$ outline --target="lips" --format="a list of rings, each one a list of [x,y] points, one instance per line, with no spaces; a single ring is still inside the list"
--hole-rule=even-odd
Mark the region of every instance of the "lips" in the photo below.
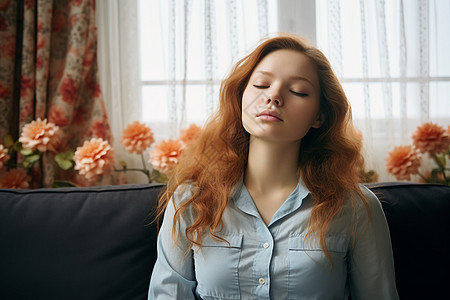
[[[265,110],[258,114],[257,113],[257,117],[259,117],[262,119],[270,121],[283,121],[283,119],[281,118],[279,113],[275,111],[269,110]]]

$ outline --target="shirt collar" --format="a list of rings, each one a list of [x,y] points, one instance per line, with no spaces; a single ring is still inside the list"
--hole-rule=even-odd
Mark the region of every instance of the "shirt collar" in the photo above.
[[[301,179],[300,179],[294,191],[290,194],[282,205],[274,215],[269,225],[269,226],[273,223],[291,213],[295,211],[302,205],[303,201],[310,193],[306,187]],[[256,217],[261,218],[252,198],[244,184],[242,176],[239,182],[235,186],[232,191],[231,197],[236,207],[245,213],[252,215]]]

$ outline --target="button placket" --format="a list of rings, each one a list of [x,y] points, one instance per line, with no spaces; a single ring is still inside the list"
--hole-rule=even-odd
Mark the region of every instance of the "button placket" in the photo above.
[[[253,270],[254,278],[256,286],[254,290],[254,294],[257,299],[269,299],[270,289],[270,267],[272,259],[273,249],[273,238],[271,232],[267,226],[262,219],[259,218],[255,220],[257,238],[259,241],[259,248],[256,252],[255,258],[253,266]]]

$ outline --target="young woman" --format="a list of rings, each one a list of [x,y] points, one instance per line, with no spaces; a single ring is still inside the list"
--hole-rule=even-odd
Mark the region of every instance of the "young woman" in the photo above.
[[[263,41],[254,51],[240,61],[221,85],[219,110],[205,127],[198,141],[188,148],[170,178],[165,192],[160,199],[159,216],[164,216],[158,239],[158,258],[153,271],[149,292],[149,299],[346,299],[397,299],[392,252],[387,224],[379,202],[367,188],[359,185],[359,173],[363,160],[360,153],[361,141],[352,124],[350,107],[342,88],[325,56],[317,49],[308,45],[300,37],[282,35]]]

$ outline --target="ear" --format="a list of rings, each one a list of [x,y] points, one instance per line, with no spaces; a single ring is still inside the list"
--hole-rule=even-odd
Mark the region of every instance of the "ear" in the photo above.
[[[319,112],[311,127],[314,128],[320,128],[322,125],[324,121],[324,116],[322,112]]]

